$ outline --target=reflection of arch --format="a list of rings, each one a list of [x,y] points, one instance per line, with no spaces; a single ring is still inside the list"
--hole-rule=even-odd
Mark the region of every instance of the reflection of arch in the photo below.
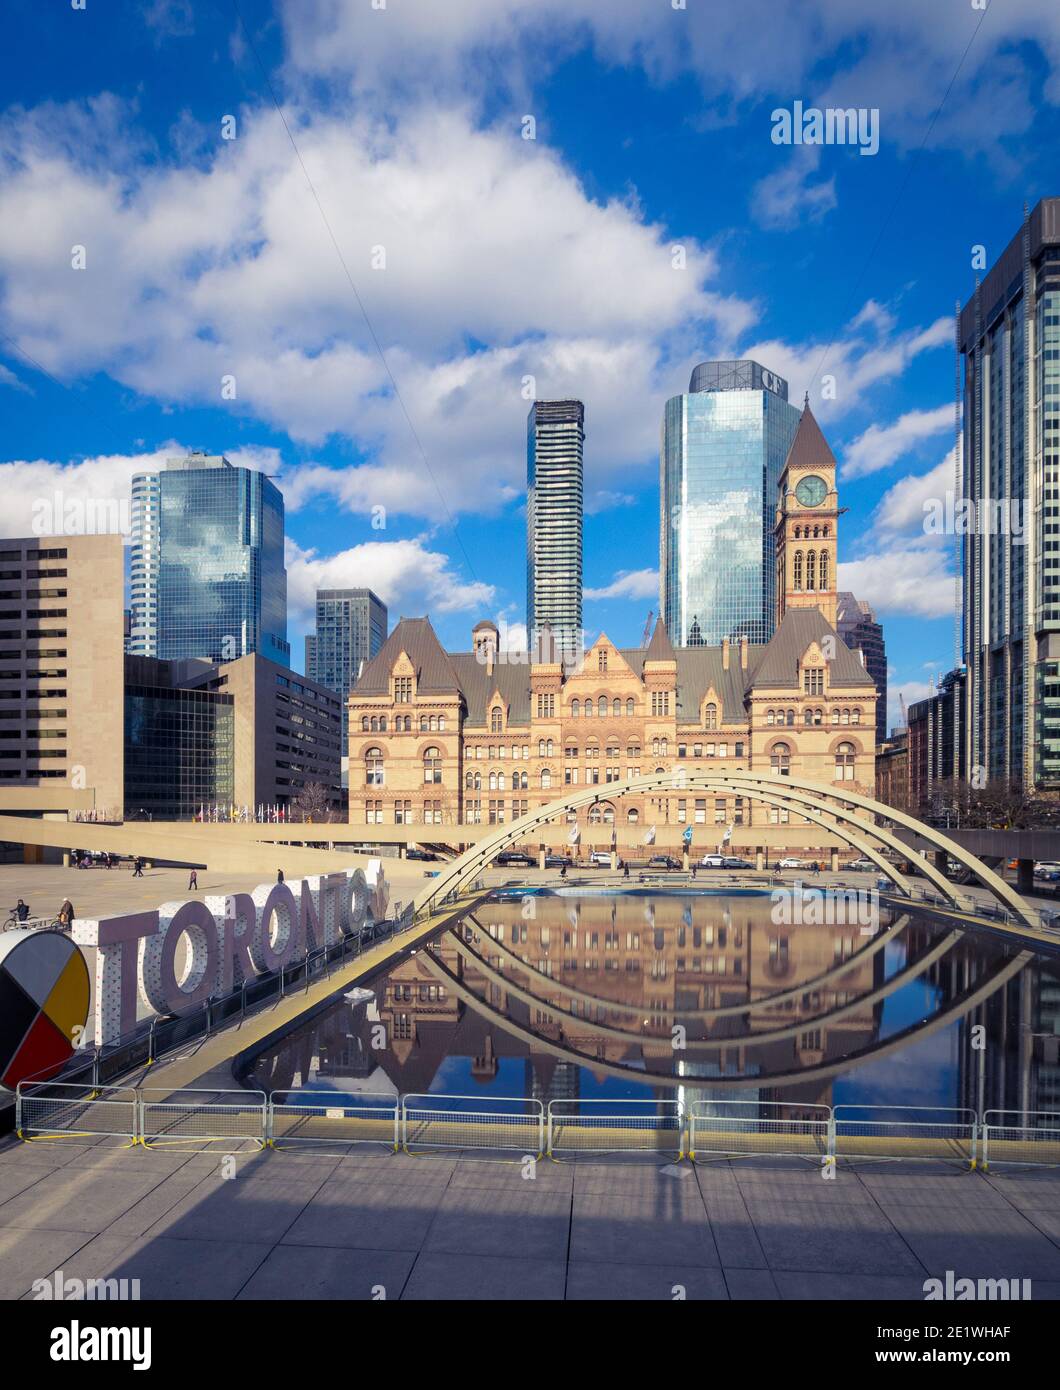
[[[995,898],[1028,925],[1037,927],[1037,919],[1017,892],[976,857],[937,830],[896,809],[847,789],[788,776],[782,779],[762,772],[683,770],[682,789],[721,792],[736,790],[750,799],[784,807],[821,826],[875,863],[905,896],[911,891],[902,874],[881,855],[880,845],[909,860],[914,853],[889,830],[856,812],[860,809],[914,831],[972,871]],[[532,831],[597,800],[600,792],[592,788],[573,792],[496,830],[454,860],[417,894],[412,906],[416,912],[428,907],[486,867],[500,850],[526,837]],[[675,792],[674,774],[661,771],[608,785],[611,798],[627,795],[668,794]],[[963,899],[946,876],[927,859],[918,860],[920,870],[958,910],[976,911],[974,901]]]
[[[678,1076],[612,1063],[595,1054],[585,1053],[569,1045],[562,1046],[524,1026],[488,1004],[466,987],[463,981],[428,949],[421,954],[426,967],[446,984],[456,998],[469,1005],[481,1017],[540,1052],[582,1065],[594,1072],[647,1085],[672,1084],[688,1088],[733,1089],[752,1087],[763,1088],[829,1079],[852,1069],[864,1061],[881,1059],[927,1037],[961,1019],[996,992],[1033,960],[1033,952],[1025,951],[1002,963],[996,972],[952,1002],[952,1007],[889,1036],[886,1040],[812,1067],[776,1074],[695,1076],[692,1072]],[[673,1057],[671,1043],[665,1042],[665,1056]]]

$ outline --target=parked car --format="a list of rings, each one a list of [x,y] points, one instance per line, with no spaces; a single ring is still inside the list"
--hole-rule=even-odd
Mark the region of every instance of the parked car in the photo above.
[[[433,852],[427,851],[417,847],[409,846],[406,852],[407,859],[419,861],[434,862],[438,860],[439,856]]]
[[[681,867],[680,861],[668,855],[656,855],[649,858],[647,862],[647,868],[664,869],[664,870],[677,869]]]
[[[873,871],[878,867],[874,862],[866,858],[859,858],[852,861],[846,866],[849,871]]]
[[[610,868],[612,856],[610,851],[595,850],[590,853],[589,860],[589,865],[597,867],[606,867]]]
[[[1037,861],[1034,866],[1034,876],[1048,879],[1051,881],[1060,874],[1060,862],[1056,861]]]
[[[726,869],[752,869],[754,866],[750,861],[736,856],[729,856],[724,858],[722,867]]]
[[[570,863],[570,861],[566,856],[553,853],[546,853],[545,860],[545,868],[560,868]]]
[[[533,866],[536,862],[534,857],[527,852],[515,850],[504,850],[499,853],[493,861],[495,865],[503,867],[515,865],[524,866]]]
[[[725,856],[718,854],[704,854],[699,862],[701,867],[713,869],[720,869],[726,867],[726,861]]]
[[[793,857],[786,857],[777,861],[776,867],[782,869],[797,869],[807,867],[801,859]]]

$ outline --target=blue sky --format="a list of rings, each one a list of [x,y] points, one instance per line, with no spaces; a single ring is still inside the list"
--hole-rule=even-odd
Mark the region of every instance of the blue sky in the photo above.
[[[525,377],[542,397],[576,395],[586,402],[585,625],[632,646],[657,603],[658,437],[663,401],[686,388],[691,365],[710,356],[753,356],[788,379],[793,400],[809,397],[841,464],[840,583],[872,603],[885,624],[893,690],[915,699],[953,662],[953,538],[925,536],[922,505],[953,486],[953,304],[972,292],[974,246],[992,261],[1018,228],[1023,202],[1058,193],[1060,10],[1055,1],[869,0],[686,0],[446,0],[215,0],[84,0],[8,0],[0,72],[0,476],[5,534],[30,534],[48,499],[101,506],[127,498],[129,475],[187,447],[225,453],[276,475],[288,502],[290,634],[297,662],[315,587],[368,583],[389,602],[392,618],[428,612],[446,643],[466,647],[472,624],[485,614],[519,625],[524,617]],[[794,104],[878,108],[880,152],[773,144],[771,112]]]

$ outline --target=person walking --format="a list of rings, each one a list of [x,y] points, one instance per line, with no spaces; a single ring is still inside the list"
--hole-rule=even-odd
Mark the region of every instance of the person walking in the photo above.
[[[198,886],[197,877],[197,869],[192,868],[190,872],[188,888],[189,890],[197,890]]]
[[[138,855],[134,860],[133,873],[133,877],[143,877],[143,861]]]
[[[73,907],[71,902],[68,898],[63,901],[58,914],[58,920],[62,930],[66,932],[70,931],[74,922],[75,916]]]
[[[278,869],[276,884],[283,884],[285,880],[284,879],[284,874],[282,869]]]

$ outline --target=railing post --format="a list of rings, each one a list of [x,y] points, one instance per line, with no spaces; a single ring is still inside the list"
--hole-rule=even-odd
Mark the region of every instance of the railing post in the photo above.
[[[309,975],[310,967],[310,951],[307,945],[305,952],[305,993],[308,993],[310,979]]]
[[[834,1108],[830,1108],[829,1113],[826,1144],[826,1157],[834,1164],[836,1157],[836,1129]]]
[[[241,985],[241,1008],[240,1013],[241,1021],[245,1020],[246,1006],[246,998],[247,980],[244,978]]]
[[[150,1020],[149,1037],[149,1046],[147,1063],[150,1065],[155,1061],[154,1048],[154,1043],[157,1018],[157,1014]]]

